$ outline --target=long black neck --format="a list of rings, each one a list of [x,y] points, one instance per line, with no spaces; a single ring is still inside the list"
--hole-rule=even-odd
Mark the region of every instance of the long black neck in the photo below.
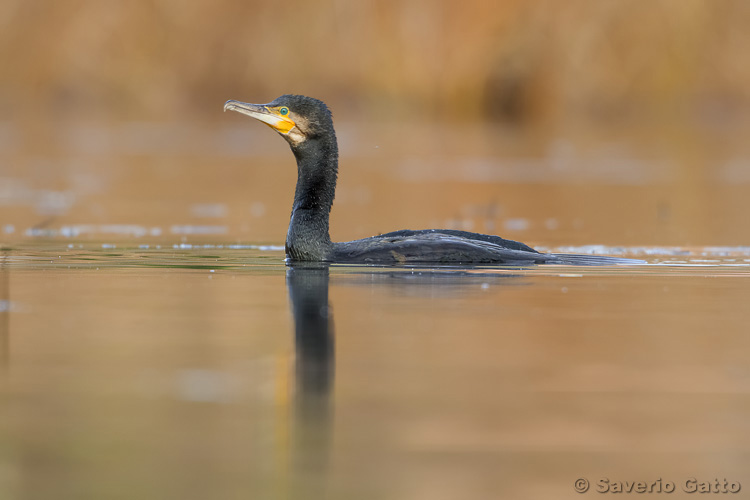
[[[297,145],[291,145],[296,158],[298,169],[298,177],[291,218],[286,241],[286,253],[292,260],[305,261],[315,261],[326,260],[332,246],[329,234],[329,215],[334,200],[338,166],[338,150],[335,134],[332,129],[328,132],[308,139]]]

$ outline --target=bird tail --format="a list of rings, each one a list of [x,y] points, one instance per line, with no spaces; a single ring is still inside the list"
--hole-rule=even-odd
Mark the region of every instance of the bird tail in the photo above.
[[[554,264],[580,266],[599,266],[622,265],[639,265],[646,264],[645,260],[605,256],[597,255],[575,254],[549,254],[555,258],[547,263]]]

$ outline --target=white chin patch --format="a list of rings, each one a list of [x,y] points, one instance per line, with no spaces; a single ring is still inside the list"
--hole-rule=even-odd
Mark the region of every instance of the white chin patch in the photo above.
[[[300,130],[296,126],[290,130],[285,136],[285,137],[291,144],[296,145],[300,144],[306,140],[306,136],[300,132]]]

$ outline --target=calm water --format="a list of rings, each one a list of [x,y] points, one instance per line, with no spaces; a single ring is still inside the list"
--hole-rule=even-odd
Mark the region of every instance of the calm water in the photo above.
[[[740,481],[745,496],[750,487],[750,220],[747,216],[750,169],[744,149],[705,137],[692,141],[629,137],[532,137],[488,125],[445,128],[433,125],[340,123],[341,167],[331,226],[334,240],[354,239],[401,228],[447,227],[499,234],[548,251],[623,255],[646,259],[647,265],[612,268],[541,267],[452,269],[351,267],[301,269],[285,267],[282,250],[296,173],[287,145],[265,128],[234,116],[215,124],[76,122],[0,129],[0,229],[0,500],[162,499],[553,499],[596,497],[600,480],[674,482],[678,499],[687,479]],[[583,477],[592,489],[582,496],[573,487]]]
[[[216,245],[136,246],[61,243],[5,248],[0,267],[0,499],[166,499],[329,498],[340,499],[569,498],[596,497],[597,481],[673,481],[679,493],[687,479],[737,481],[750,490],[750,307],[750,248],[664,248],[590,249],[645,258],[649,265],[611,268],[562,267],[453,269],[348,267],[288,268],[279,249]],[[592,490],[582,496],[573,489],[576,479],[588,478]]]

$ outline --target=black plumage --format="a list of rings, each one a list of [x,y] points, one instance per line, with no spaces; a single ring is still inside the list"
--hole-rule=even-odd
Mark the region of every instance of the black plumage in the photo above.
[[[545,264],[600,265],[641,263],[642,261],[602,256],[541,253],[522,243],[496,236],[455,230],[402,230],[347,242],[332,242],[329,235],[329,217],[334,199],[338,170],[338,147],[331,113],[325,103],[313,98],[297,95],[284,95],[267,104],[259,105],[227,100],[225,109],[241,112],[264,122],[276,130],[287,140],[297,161],[298,177],[291,217],[285,244],[287,257],[291,261],[391,264],[489,264],[512,265]]]

